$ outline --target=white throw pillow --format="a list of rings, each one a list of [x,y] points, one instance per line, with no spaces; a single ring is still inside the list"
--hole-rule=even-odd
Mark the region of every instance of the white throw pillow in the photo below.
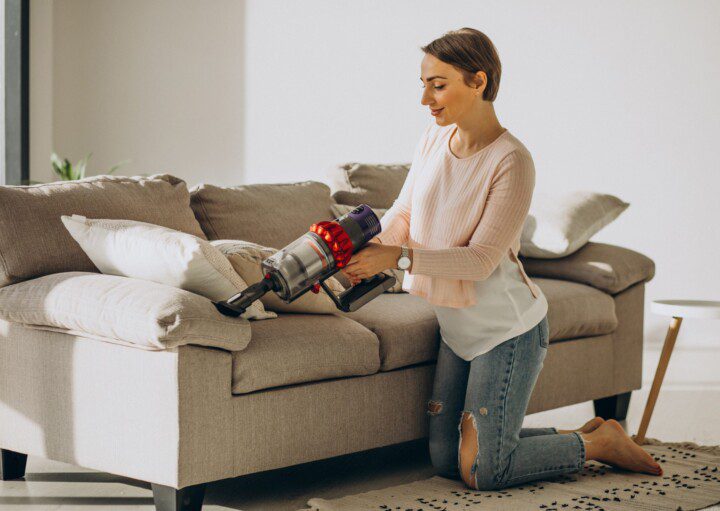
[[[209,242],[224,254],[228,259],[237,273],[247,282],[253,284],[264,278],[261,265],[262,261],[276,253],[277,249],[242,240],[214,240]],[[318,294],[309,291],[288,304],[272,291],[265,294],[260,300],[267,310],[278,312],[331,314],[339,311],[332,300],[322,288]],[[325,284],[333,291],[336,297],[346,290],[335,277],[332,276],[325,280]]]
[[[577,251],[589,241],[591,237],[618,217],[630,204],[612,195],[588,191],[575,191],[559,197],[555,194],[536,193],[531,204],[530,209],[522,230],[519,254],[525,257],[547,259],[564,257]]]
[[[137,221],[117,219],[89,219],[80,215],[64,216],[60,217],[68,231],[102,273],[147,280],[186,290],[206,297],[214,301],[224,300],[247,288],[248,284],[237,274],[224,255],[208,241],[193,235],[156,225]],[[256,301],[239,317],[258,320],[276,318],[276,313],[265,310],[262,302]]]
[[[384,270],[383,273],[396,277],[396,283],[384,292],[389,293],[408,293],[402,289],[402,287],[405,271],[395,268],[389,268],[391,269]],[[357,207],[357,205],[350,205],[333,203],[331,206],[331,210],[337,219],[338,218],[348,213]],[[388,210],[388,208],[372,208],[373,211],[380,220]],[[347,280],[344,277],[343,275],[343,280]]]

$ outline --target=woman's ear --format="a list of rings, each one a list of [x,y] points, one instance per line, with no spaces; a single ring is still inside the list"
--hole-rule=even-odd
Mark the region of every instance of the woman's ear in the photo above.
[[[475,78],[476,86],[476,95],[483,94],[484,90],[487,83],[487,74],[483,71],[479,71],[475,74],[476,80]]]

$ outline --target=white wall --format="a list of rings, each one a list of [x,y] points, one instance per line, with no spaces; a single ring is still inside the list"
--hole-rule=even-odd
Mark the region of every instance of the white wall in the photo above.
[[[243,49],[244,3],[233,0],[215,0],[208,2],[183,0],[39,0],[38,4],[52,20],[50,29],[39,34],[33,30],[37,47],[30,53],[38,59],[31,81],[39,87],[36,113],[46,119],[33,128],[32,144],[39,148],[31,164],[32,179],[53,180],[49,159],[52,150],[74,162],[91,152],[88,174],[102,173],[118,162],[130,159],[117,173],[126,174],[169,172],[193,182],[204,181],[228,184],[239,182],[242,165],[243,129]],[[39,131],[51,125],[52,136],[46,137]]]
[[[600,3],[561,1],[345,1],[215,0],[211,2],[156,0],[55,0],[52,12],[52,146],[75,161],[92,150],[91,171],[133,157],[121,174],[168,171],[194,183],[204,181],[222,184],[324,180],[328,166],[347,161],[408,162],[423,127],[431,118],[420,102],[420,47],[450,29],[471,26],[486,32],[496,44],[504,67],[496,109],[501,123],[521,139],[533,154],[537,171],[537,190],[549,193],[588,189],[617,195],[632,206],[593,240],[635,248],[655,260],[657,275],[646,287],[646,337],[650,343],[662,342],[669,319],[649,313],[649,300],[664,298],[720,299],[718,222],[720,178],[713,152],[720,129],[720,100],[716,92],[720,77],[720,36],[715,29],[720,15],[720,3],[709,1],[608,1]],[[719,345],[720,321],[684,321],[677,344]],[[45,167],[32,166],[34,179],[47,178]]]

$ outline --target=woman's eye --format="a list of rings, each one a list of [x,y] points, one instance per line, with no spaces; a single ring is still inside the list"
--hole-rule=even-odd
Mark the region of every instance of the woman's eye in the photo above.
[[[442,85],[444,86],[436,86],[435,88],[436,90],[440,90],[444,88],[446,86]]]

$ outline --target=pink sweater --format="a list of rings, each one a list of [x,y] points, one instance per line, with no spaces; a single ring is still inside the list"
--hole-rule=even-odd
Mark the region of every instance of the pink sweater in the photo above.
[[[487,279],[498,266],[505,255],[518,265],[523,279],[536,299],[541,292],[527,275],[517,256],[520,246],[520,236],[530,205],[535,182],[535,171],[532,157],[524,145],[507,130],[485,148],[467,158],[458,158],[449,150],[449,139],[457,125],[439,126],[433,120],[426,128],[416,148],[410,169],[399,196],[381,219],[382,232],[372,240],[391,245],[405,244],[414,250],[411,270],[405,273],[402,289],[414,295],[422,296],[431,304],[459,308],[473,305],[477,302],[473,282]]]

